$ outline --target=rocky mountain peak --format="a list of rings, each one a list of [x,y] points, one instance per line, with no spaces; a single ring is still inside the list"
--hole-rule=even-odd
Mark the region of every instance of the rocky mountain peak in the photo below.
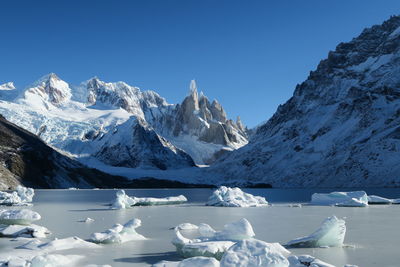
[[[49,102],[54,105],[58,105],[67,101],[71,98],[71,90],[67,82],[61,80],[55,73],[51,73],[44,76],[36,82],[24,92],[24,98],[29,99],[31,95],[35,95],[41,97],[45,101]]]
[[[17,88],[15,87],[13,82],[8,82],[0,85],[0,90],[13,90]]]

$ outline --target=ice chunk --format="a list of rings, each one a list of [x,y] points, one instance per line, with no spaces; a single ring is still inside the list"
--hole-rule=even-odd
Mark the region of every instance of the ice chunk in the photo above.
[[[175,246],[178,253],[184,257],[202,256],[213,257],[220,259],[224,252],[237,241],[251,238],[255,236],[252,225],[244,218],[236,222],[230,223],[225,225],[223,231],[215,231],[212,227],[207,224],[200,224],[197,229],[199,236],[194,239],[190,239],[183,236],[178,227],[175,228],[175,237],[172,242]]]
[[[31,222],[36,221],[41,219],[41,217],[39,213],[29,210],[30,209],[10,210],[0,209],[0,224],[12,224],[29,225]]]
[[[63,250],[74,249],[87,249],[100,248],[100,246],[96,244],[89,242],[85,241],[78,237],[67,237],[69,238],[58,239],[45,243],[42,242],[37,240],[31,241],[19,247],[20,248],[24,249],[37,250],[41,250],[44,254],[44,252],[48,253],[50,252]]]
[[[253,207],[266,206],[269,204],[264,197],[256,196],[243,192],[240,188],[230,188],[225,186],[221,186],[216,190],[213,193],[209,198],[207,204],[205,205],[212,206],[237,207]]]
[[[198,230],[199,227],[196,225],[189,223],[182,223],[175,227],[176,228],[180,230]]]
[[[0,266],[29,267],[53,267],[72,266],[76,266],[77,262],[84,258],[84,256],[76,255],[71,255],[49,254],[39,255],[35,256],[31,259],[25,259],[22,257],[10,257],[9,259],[0,261],[3,264]]]
[[[398,199],[394,199],[392,200],[392,204],[400,204],[400,198]]]
[[[91,234],[90,241],[97,243],[122,243],[134,240],[141,240],[145,239],[145,237],[137,233],[135,229],[141,226],[141,221],[138,219],[132,219],[123,225],[119,224],[114,225],[112,228],[107,230],[103,232]]]
[[[0,205],[29,205],[32,201],[34,194],[34,190],[31,188],[27,188],[22,186],[18,186],[15,191],[11,192],[11,193],[0,191]]]
[[[213,258],[205,257],[193,257],[191,258],[185,259],[181,261],[177,262],[168,261],[164,261],[154,264],[153,267],[219,267],[220,265],[219,261]]]
[[[91,223],[95,221],[95,220],[91,218],[88,217],[85,219],[78,222]]]
[[[230,241],[207,241],[203,242],[195,242],[184,245],[179,253],[185,258],[195,257],[198,256],[211,257],[215,258],[219,260],[222,256],[231,246],[235,244],[234,242]]]
[[[313,248],[318,247],[338,247],[342,246],[345,236],[346,230],[345,221],[336,217],[337,216],[333,216],[324,220],[324,221],[318,230],[308,236],[295,239],[287,243],[288,247]]]
[[[252,227],[250,223],[247,219],[243,218],[238,221],[224,225],[224,229],[222,231],[216,232],[215,231],[214,238],[217,240],[230,240],[237,241],[254,237],[256,235],[255,234]]]
[[[185,202],[187,202],[187,198],[183,195],[163,198],[158,198],[146,197],[144,198],[130,197],[126,194],[124,190],[118,190],[116,193],[116,197],[111,207],[114,209],[123,209],[128,208],[134,206],[141,206],[158,205],[177,204],[181,204]]]
[[[46,267],[50,266],[53,267],[72,266],[76,266],[76,263],[83,259],[85,257],[81,255],[68,255],[52,254],[48,254],[46,255],[41,255],[35,256],[30,262],[29,261],[27,266],[34,267]]]
[[[286,257],[291,253],[284,248],[280,244],[276,243],[271,244],[266,242],[254,239],[246,239],[238,242],[227,250],[223,256],[220,262],[220,267],[241,267],[254,266],[277,267],[289,267],[289,262]]]
[[[361,206],[368,206],[368,198],[367,194],[363,191],[355,191],[353,192],[332,192],[327,194],[323,193],[314,193],[312,196],[311,204],[317,205],[344,206],[349,206],[353,205],[358,207]]]
[[[340,203],[336,204],[336,206],[341,207],[364,207],[368,206],[368,203],[366,203],[363,201],[356,198],[352,198],[347,201]]]
[[[39,238],[44,238],[47,236],[46,235],[50,234],[50,231],[46,228],[45,227],[32,224],[32,225],[27,226],[21,225],[0,225],[0,237],[20,237]]]
[[[393,200],[378,196],[374,195],[369,195],[368,198],[368,204],[390,204],[394,201]]]
[[[292,255],[288,257],[288,259],[290,263],[290,267],[309,267],[307,266],[316,267],[334,267],[336,266],[327,263],[315,258],[315,257],[309,255],[305,255],[297,256]]]

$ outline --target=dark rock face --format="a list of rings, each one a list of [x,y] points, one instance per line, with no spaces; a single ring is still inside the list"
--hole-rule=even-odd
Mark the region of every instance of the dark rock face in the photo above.
[[[79,163],[59,153],[47,145],[36,136],[9,122],[5,118],[0,115],[0,189],[4,189],[13,188],[20,184],[36,188],[60,188],[77,187],[81,188],[102,187],[112,187],[126,183],[126,179],[106,174],[94,169],[90,169]]]
[[[398,137],[400,117],[400,17],[396,16],[381,24],[365,30],[358,37],[347,43],[340,43],[334,51],[330,52],[327,59],[321,61],[316,70],[311,72],[307,80],[296,87],[292,98],[278,108],[276,112],[268,122],[258,128],[248,145],[221,159],[211,170],[218,172],[226,179],[244,179],[248,181],[263,181],[276,186],[336,186],[340,187],[363,186],[400,186],[400,141]]]

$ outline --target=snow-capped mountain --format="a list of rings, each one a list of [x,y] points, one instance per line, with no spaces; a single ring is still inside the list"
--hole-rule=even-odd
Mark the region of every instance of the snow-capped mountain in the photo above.
[[[47,143],[78,158],[83,162],[94,157],[106,164],[121,167],[165,170],[195,166],[194,161],[198,164],[208,163],[224,151],[233,150],[247,143],[245,127],[240,123],[235,123],[227,118],[224,110],[215,100],[211,105],[205,96],[198,96],[194,81],[190,95],[179,105],[168,104],[166,100],[153,91],[142,91],[123,82],[107,83],[95,77],[76,86],[72,86],[53,73],[43,77],[23,90],[19,90],[15,97],[3,97],[0,93],[0,112],[9,120],[39,136]],[[196,99],[192,108],[187,104],[194,95]]]
[[[0,90],[12,90],[16,89],[13,82],[8,82],[0,85]]]
[[[44,143],[41,139],[25,130],[6,120],[6,119],[0,115],[0,190],[11,189],[21,184],[36,188],[59,188],[78,187],[83,188],[123,186],[129,182],[126,179],[119,177],[106,174],[97,170],[88,168],[80,163],[56,151]]]
[[[219,173],[220,182],[264,182],[276,186],[297,187],[316,186],[325,187],[378,186],[400,186],[400,30],[400,16],[394,16],[382,24],[366,29],[356,38],[347,43],[340,43],[334,51],[330,52],[327,59],[321,61],[316,70],[311,72],[307,80],[297,86],[292,97],[285,104],[281,105],[271,119],[258,128],[248,145],[231,153],[214,164],[208,171],[214,174]]]

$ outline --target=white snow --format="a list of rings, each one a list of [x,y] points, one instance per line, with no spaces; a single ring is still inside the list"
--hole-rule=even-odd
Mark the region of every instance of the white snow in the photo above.
[[[13,82],[8,82],[0,85],[0,90],[14,90],[16,89]]]
[[[95,220],[89,217],[88,217],[84,220],[83,221],[83,222],[88,223],[94,222]]]
[[[132,219],[123,225],[119,224],[114,225],[112,228],[100,233],[95,233],[90,236],[90,241],[97,243],[102,243],[106,244],[111,243],[122,243],[134,240],[141,240],[145,239],[145,237],[137,233],[135,229],[141,226],[141,220],[137,219]]]
[[[389,199],[382,197],[374,195],[369,195],[368,198],[368,204],[390,204],[394,201],[391,199]]]
[[[297,238],[287,243],[288,248],[289,247],[313,248],[320,247],[342,247],[345,236],[346,230],[345,221],[342,219],[338,219],[335,215],[324,220],[321,226],[315,232],[310,235],[305,237]]]
[[[15,191],[11,192],[11,193],[0,191],[0,205],[29,205],[32,201],[34,194],[34,190],[31,188],[27,188],[22,186],[18,186]]]
[[[189,223],[181,223],[183,224],[179,224],[178,226],[174,227],[179,230],[197,230],[200,228],[197,225]]]
[[[184,258],[187,258],[199,256],[212,257],[217,259],[221,259],[222,255],[233,245],[235,244],[235,242],[229,241],[206,241],[202,242],[197,242],[184,245],[181,250],[180,253]]]
[[[400,204],[400,198],[398,199],[394,199],[392,200],[392,204]]]
[[[41,218],[40,214],[34,211],[28,210],[30,209],[10,210],[0,209],[0,224],[16,224],[27,225],[33,222],[34,221],[40,220]]]
[[[72,255],[50,254],[41,255],[35,256],[31,259],[25,259],[22,257],[14,257],[12,256],[7,259],[0,259],[1,266],[24,267],[53,267],[74,266],[78,266],[76,265],[82,258],[83,260],[84,256],[78,255]]]
[[[312,196],[311,204],[317,205],[340,206],[353,206],[357,207],[362,206],[360,207],[368,206],[368,198],[367,194],[363,191],[354,191],[352,192],[332,192],[327,194],[323,193],[314,193]]]
[[[50,232],[47,228],[33,224],[32,224],[28,226],[24,225],[0,225],[0,237],[19,237],[38,238],[45,238],[46,236],[50,234]]]
[[[203,256],[214,257],[219,259],[225,251],[237,241],[254,237],[255,235],[251,225],[247,220],[244,218],[236,222],[230,223],[225,225],[223,231],[217,231],[207,224],[200,224],[197,229],[198,234],[198,238],[191,239],[184,237],[180,231],[179,226],[175,228],[175,237],[172,241],[172,243],[176,248],[178,253],[184,257]],[[192,232],[195,228],[192,226]]]
[[[128,208],[134,206],[142,206],[157,205],[180,204],[187,202],[187,198],[183,195],[163,198],[144,197],[144,198],[133,197],[129,197],[125,192],[124,190],[118,190],[116,193],[116,197],[111,206],[112,209],[123,209]]]
[[[185,259],[181,261],[177,262],[168,261],[164,261],[154,264],[153,267],[219,267],[220,265],[219,261],[213,258],[205,257],[193,257],[191,258]]]
[[[236,188],[225,187],[227,186],[222,186],[215,190],[209,198],[206,205],[213,206],[236,207],[255,207],[266,206],[269,204],[264,197],[254,196],[248,193],[243,192],[240,188],[234,187]]]
[[[288,258],[290,265],[290,267],[303,267],[307,266],[316,267],[334,267],[336,266],[327,263],[315,258],[315,257],[308,255],[294,256],[296,255],[290,255]]]
[[[69,237],[60,239],[56,239],[46,243],[44,243],[38,240],[34,240],[27,243],[19,247],[19,248],[23,249],[36,250],[43,253],[48,253],[56,251],[66,250],[73,249],[89,249],[100,248],[100,246],[91,242],[88,242],[80,238],[75,236],[76,237]]]
[[[273,244],[258,240],[254,239],[249,240],[243,240],[238,242],[226,251],[221,260],[220,264],[224,267],[243,267],[254,266],[277,267],[289,267],[289,262],[286,257],[291,253],[277,243],[273,243]]]

